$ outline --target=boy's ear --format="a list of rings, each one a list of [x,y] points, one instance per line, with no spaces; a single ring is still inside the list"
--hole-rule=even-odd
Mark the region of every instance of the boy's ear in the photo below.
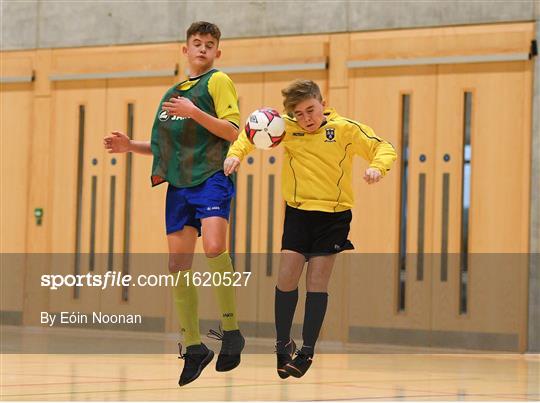
[[[324,98],[321,102],[322,106],[325,107],[326,107],[326,102]]]
[[[183,45],[182,48],[182,52],[183,54],[187,54],[187,52],[188,50],[186,45]]]
[[[216,59],[220,57],[221,55],[221,49],[218,49],[216,53]]]

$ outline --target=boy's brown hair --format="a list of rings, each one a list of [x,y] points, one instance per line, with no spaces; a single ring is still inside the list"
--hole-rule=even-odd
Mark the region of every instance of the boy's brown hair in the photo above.
[[[322,95],[319,87],[313,80],[299,80],[294,81],[281,91],[284,98],[283,103],[286,114],[292,115],[295,107],[301,102],[310,98],[314,98],[322,102]]]
[[[210,35],[219,42],[221,35],[220,30],[218,26],[212,23],[204,21],[198,21],[191,24],[186,33],[186,41],[188,41],[190,37],[197,34],[204,35],[208,34]]]

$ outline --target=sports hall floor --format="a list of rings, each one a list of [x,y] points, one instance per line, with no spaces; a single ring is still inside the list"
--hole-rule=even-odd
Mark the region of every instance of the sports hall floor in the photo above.
[[[176,385],[182,362],[176,358],[174,336],[158,334],[135,335],[131,333],[92,330],[28,328],[4,326],[2,330],[1,380],[1,400],[176,400],[275,400],[317,401],[322,400],[432,400],[449,401],[458,400],[519,401],[540,399],[540,355],[472,353],[367,345],[346,347],[323,343],[311,369],[303,378],[282,380],[277,377],[271,339],[247,339],[247,353],[243,355],[241,366],[229,373],[216,373],[213,367],[214,360],[198,380],[182,388]],[[116,354],[91,353],[96,351],[117,352]],[[218,350],[218,344],[208,343]]]

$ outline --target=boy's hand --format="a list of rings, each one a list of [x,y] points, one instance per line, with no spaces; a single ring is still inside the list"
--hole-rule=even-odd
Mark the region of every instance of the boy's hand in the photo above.
[[[162,110],[165,110],[170,115],[181,117],[189,118],[193,116],[193,113],[197,108],[192,101],[186,98],[182,97],[173,97],[168,101],[162,103]]]
[[[131,145],[129,137],[125,134],[121,132],[117,131],[111,132],[112,136],[104,137],[104,145],[108,152],[109,153],[124,153],[130,151],[130,145]]]
[[[369,168],[365,171],[363,179],[369,184],[377,183],[382,177],[381,172],[376,168]]]
[[[224,172],[226,176],[228,176],[238,170],[240,164],[240,160],[238,157],[232,156],[227,158],[226,158],[224,162]]]

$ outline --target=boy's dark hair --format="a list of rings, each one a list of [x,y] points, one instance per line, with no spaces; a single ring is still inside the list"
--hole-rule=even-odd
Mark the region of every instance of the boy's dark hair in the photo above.
[[[295,80],[281,91],[284,98],[283,103],[286,113],[292,116],[295,107],[301,102],[307,99],[314,98],[322,102],[322,95],[319,87],[313,80]]]
[[[191,24],[186,33],[186,40],[187,42],[192,35],[199,34],[204,35],[209,34],[215,39],[219,42],[221,35],[220,30],[218,26],[212,23],[203,21],[198,21]]]

